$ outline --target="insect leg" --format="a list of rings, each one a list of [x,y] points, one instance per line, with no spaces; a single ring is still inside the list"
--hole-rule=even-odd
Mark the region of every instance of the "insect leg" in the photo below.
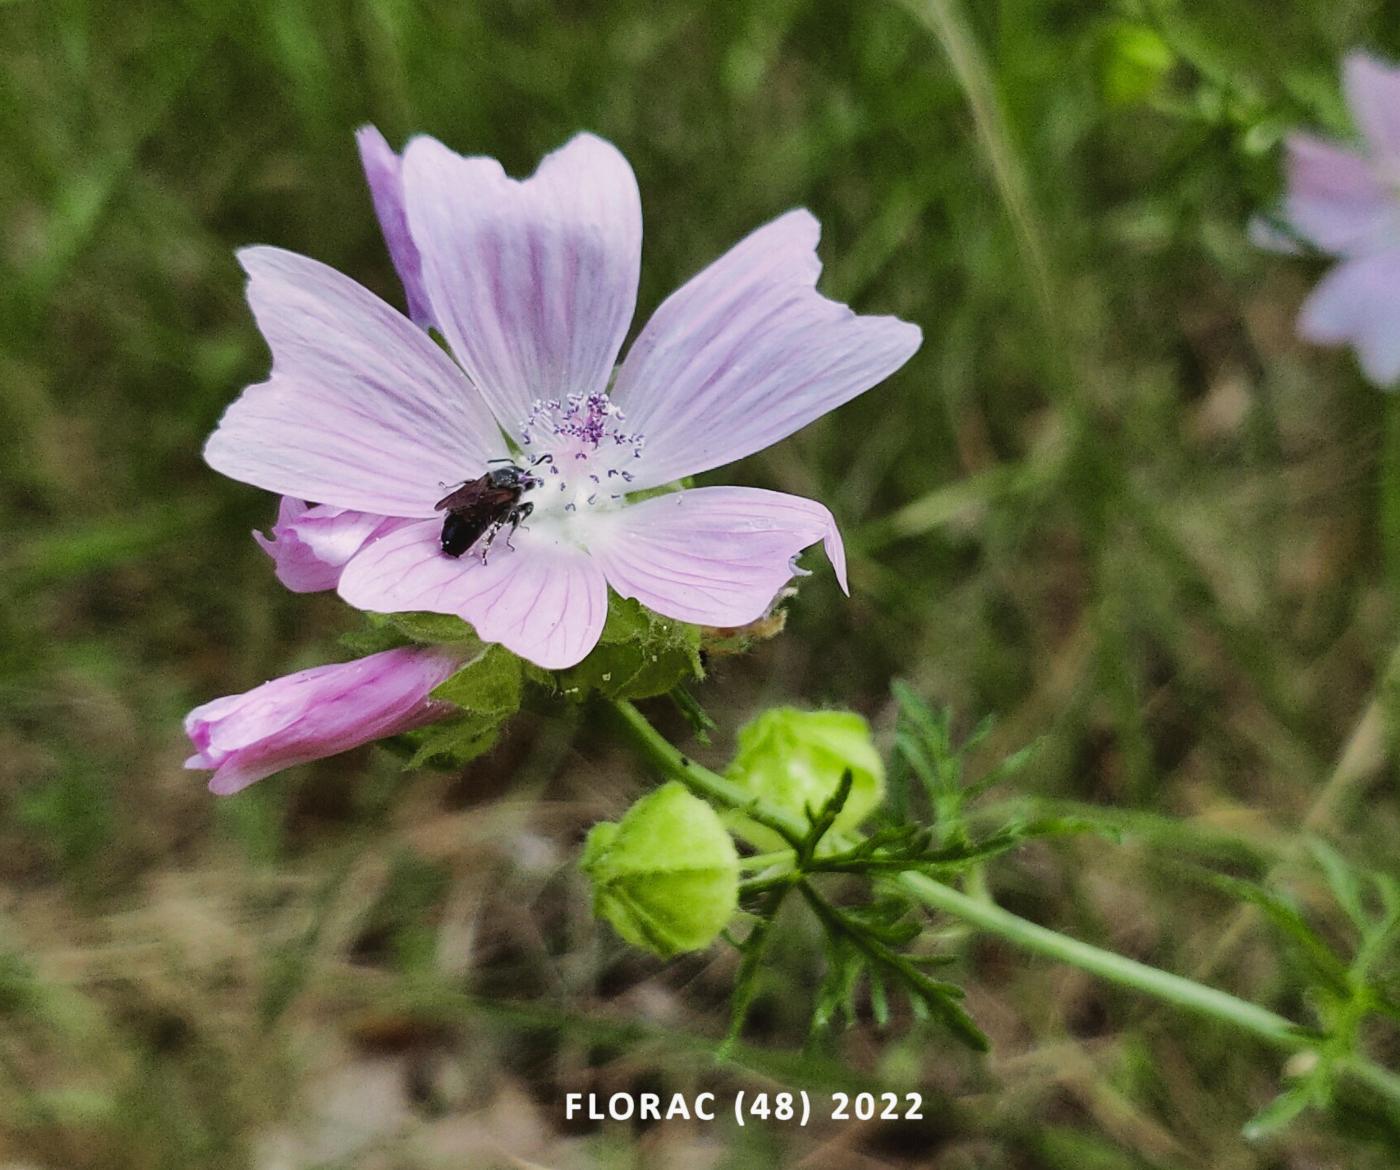
[[[480,542],[481,546],[480,558],[483,565],[487,563],[488,554],[495,539],[505,523],[505,519],[495,521],[488,527]]]
[[[510,539],[521,526],[523,521],[529,517],[534,509],[533,503],[528,501],[518,505],[510,511],[504,519],[502,523],[508,523],[510,530],[506,537],[507,547],[514,551],[515,547]]]

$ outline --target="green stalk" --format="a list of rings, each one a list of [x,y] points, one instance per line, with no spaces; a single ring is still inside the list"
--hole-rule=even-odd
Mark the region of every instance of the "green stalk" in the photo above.
[[[1306,1028],[1266,1008],[1204,984],[1162,970],[1037,925],[1007,911],[991,902],[976,899],[919,872],[906,871],[891,879],[923,905],[958,918],[1021,949],[1060,961],[1158,1000],[1246,1031],[1274,1047],[1290,1052],[1315,1046],[1319,1038]],[[798,817],[763,805],[746,790],[683,755],[658,732],[630,702],[614,700],[613,707],[622,726],[640,751],[667,776],[680,780],[696,794],[760,820],[793,836],[803,836],[808,826]],[[1354,1054],[1338,1063],[1349,1074],[1400,1108],[1400,1077],[1362,1056]]]
[[[1276,1047],[1291,1049],[1306,1047],[1312,1038],[1304,1029],[1277,1013],[1214,988],[1097,947],[1029,922],[992,903],[974,899],[947,885],[916,872],[904,872],[897,883],[925,905],[950,914],[999,937],[1024,950],[1053,958],[1162,1001],[1245,1028]]]

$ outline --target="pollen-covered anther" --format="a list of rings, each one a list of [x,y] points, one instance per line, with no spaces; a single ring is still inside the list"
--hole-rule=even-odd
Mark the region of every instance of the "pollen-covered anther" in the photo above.
[[[580,505],[592,506],[621,500],[634,475],[614,465],[620,456],[629,460],[641,456],[643,437],[623,429],[624,415],[605,393],[571,395],[563,399],[535,399],[519,431],[527,463],[547,458],[548,473],[559,486],[560,493],[567,496],[571,487],[579,489],[564,510],[573,512]],[[607,484],[618,489],[609,493],[595,490]],[[570,473],[569,466],[577,467],[577,474]]]
[[[606,441],[614,445],[630,447],[636,455],[643,445],[642,436],[624,431],[620,424],[625,421],[623,413],[605,393],[571,395],[564,399],[535,399],[521,429],[522,439],[527,446],[538,444],[558,448],[560,440],[573,440],[578,454],[598,449]]]

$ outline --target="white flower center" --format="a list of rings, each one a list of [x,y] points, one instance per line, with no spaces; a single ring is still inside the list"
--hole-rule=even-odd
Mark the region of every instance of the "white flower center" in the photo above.
[[[615,507],[631,489],[634,462],[641,457],[643,437],[623,430],[623,412],[603,393],[588,395],[572,395],[563,401],[536,399],[519,431],[524,463],[541,483],[527,493],[537,516]]]

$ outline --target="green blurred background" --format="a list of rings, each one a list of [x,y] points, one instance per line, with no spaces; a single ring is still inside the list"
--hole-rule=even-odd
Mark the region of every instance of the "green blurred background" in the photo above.
[[[617,813],[651,780],[586,710],[539,708],[466,772],[405,775],[381,748],[306,767],[220,803],[184,770],[180,718],[193,704],[335,656],[356,617],[333,597],[286,594],[247,534],[272,520],[273,498],[213,474],[198,453],[224,406],[269,360],[244,305],[234,248],[259,241],[314,255],[400,302],[359,171],[351,131],[372,120],[397,144],[419,130],[522,174],[579,128],[611,138],[637,169],[647,224],[639,315],[750,229],[797,204],[819,215],[827,294],[922,326],[922,352],[886,385],[723,477],[818,496],[836,512],[853,552],[851,601],[821,571],[803,585],[784,638],[717,665],[699,695],[722,729],[703,757],[721,762],[736,726],[769,701],[851,705],[889,733],[893,676],[972,722],[999,717],[981,760],[1038,740],[1034,765],[998,797],[1117,808],[1125,839],[1031,846],[990,871],[996,897],[1023,915],[1307,1018],[1301,976],[1270,933],[1188,871],[1202,863],[1287,888],[1328,938],[1347,933],[1300,848],[1304,832],[1327,837],[1358,865],[1393,871],[1399,820],[1386,716],[1400,549],[1400,419],[1344,355],[1306,350],[1292,336],[1292,314],[1318,265],[1253,252],[1242,225],[1277,192],[1277,135],[1297,121],[1344,127],[1336,60],[1354,44],[1400,53],[1400,5],[1352,0],[866,2],[546,2],[10,0],[0,5],[0,510],[0,1165],[36,1169],[258,1168],[615,1167],[1393,1167],[1400,1159],[1398,1125],[1358,1099],[1254,1144],[1239,1129],[1278,1089],[1278,1057],[1246,1040],[940,924],[994,1053],[972,1058],[936,1029],[862,1029],[802,1057],[804,1010],[822,960],[810,926],[789,922],[745,1048],[716,1065],[735,959],[725,948],[664,966],[629,952],[592,920],[572,862],[586,826]],[[929,1121],[796,1129],[564,1124],[565,1091],[769,1087],[921,1087]],[[651,713],[677,737],[684,725],[663,702]],[[1400,1045],[1383,1033],[1372,1044],[1394,1067]]]

